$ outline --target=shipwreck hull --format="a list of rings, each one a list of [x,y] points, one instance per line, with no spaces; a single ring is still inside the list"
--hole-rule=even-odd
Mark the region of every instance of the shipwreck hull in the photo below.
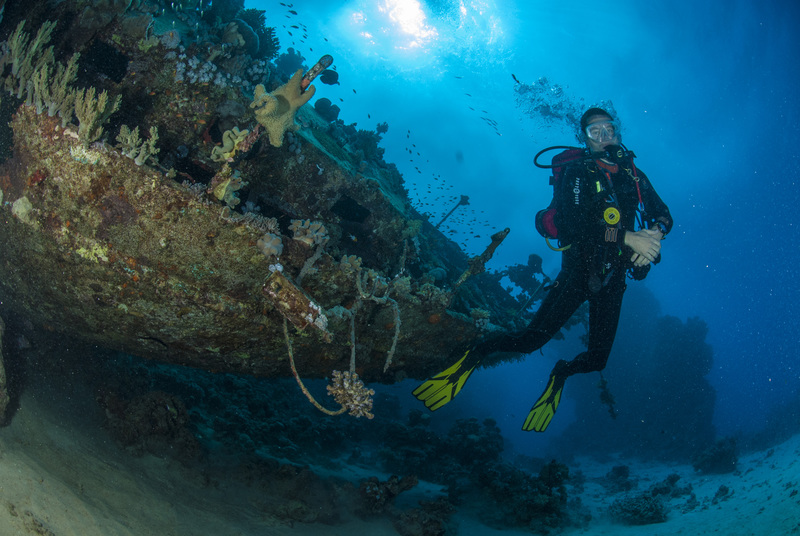
[[[271,377],[291,375],[283,326],[287,314],[279,300],[262,292],[272,262],[255,246],[264,231],[244,221],[231,220],[224,206],[206,194],[202,185],[181,184],[160,170],[138,165],[113,148],[99,142],[85,148],[71,129],[27,106],[20,106],[11,124],[14,134],[13,157],[0,166],[0,188],[4,194],[0,214],[0,291],[5,314],[18,314],[47,329],[105,347],[150,358],[212,370],[238,372]],[[482,334],[471,317],[446,310],[450,296],[441,289],[410,280],[391,294],[391,302],[384,299],[386,291],[361,271],[349,269],[327,251],[318,252],[306,243],[284,237],[285,248],[279,259],[287,280],[294,281],[304,271],[299,291],[324,312],[328,326],[289,330],[300,375],[319,378],[349,367],[354,336],[357,371],[367,380],[394,381],[407,377],[423,377],[447,361],[457,343],[477,339]],[[305,165],[336,170],[343,184],[368,181],[341,167],[322,150],[310,144]],[[275,179],[291,185],[293,168],[277,160],[274,167]],[[384,212],[396,210],[380,191],[374,196]],[[376,247],[394,247],[394,263],[405,245],[397,239]],[[383,371],[394,346],[392,364]],[[316,252],[312,269],[307,265]]]

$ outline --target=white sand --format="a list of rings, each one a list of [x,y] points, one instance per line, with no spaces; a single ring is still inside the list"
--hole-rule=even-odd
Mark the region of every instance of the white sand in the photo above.
[[[244,485],[239,478],[206,477],[175,462],[150,456],[134,458],[115,445],[98,423],[85,420],[90,408],[67,408],[50,397],[26,395],[10,426],[0,429],[0,536],[38,534],[63,536],[162,535],[348,535],[359,534],[380,536],[397,534],[387,520],[366,523],[352,518],[337,526],[295,523],[292,527],[267,513],[268,484]],[[789,495],[800,488],[800,435],[775,448],[773,454],[758,453],[740,459],[741,474],[706,477],[695,475],[691,467],[633,463],[624,459],[603,465],[583,459],[578,467],[588,479],[582,499],[594,516],[589,529],[567,533],[593,535],[723,535],[728,536],[800,534],[800,493]],[[631,477],[639,479],[640,491],[676,472],[682,477],[678,485],[691,483],[701,506],[687,514],[680,513],[687,497],[672,500],[668,522],[640,527],[625,527],[601,518],[604,510],[615,499],[591,479],[606,475],[613,465],[624,464],[631,467]],[[531,534],[524,532],[491,530],[459,514],[459,535],[471,536],[494,534]],[[713,506],[710,501],[722,484],[733,490],[732,497]],[[420,486],[414,492],[430,496],[435,486]]]

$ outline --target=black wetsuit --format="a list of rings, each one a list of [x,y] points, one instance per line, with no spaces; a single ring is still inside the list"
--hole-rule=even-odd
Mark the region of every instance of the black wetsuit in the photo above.
[[[526,329],[521,332],[487,340],[475,349],[484,356],[494,352],[530,353],[540,348],[554,336],[584,302],[588,300],[590,305],[588,349],[571,361],[559,361],[554,372],[563,377],[575,374],[602,370],[606,365],[616,333],[626,281],[626,272],[632,265],[633,250],[624,244],[625,230],[634,230],[640,196],[645,209],[645,221],[651,229],[658,221],[668,233],[672,226],[672,218],[667,207],[655,191],[644,173],[634,169],[629,158],[615,166],[607,166],[599,160],[582,161],[569,166],[561,181],[557,199],[555,222],[558,229],[560,243],[572,246],[562,253],[562,268],[547,296]],[[634,175],[638,178],[638,191]]]

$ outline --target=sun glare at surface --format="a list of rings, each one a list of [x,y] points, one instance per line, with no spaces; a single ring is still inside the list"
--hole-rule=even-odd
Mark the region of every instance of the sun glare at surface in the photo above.
[[[504,19],[503,0],[352,0],[341,8],[339,21],[355,52],[372,61],[392,61],[395,73],[423,72],[429,77],[436,73],[444,73],[455,67],[464,68],[464,62],[483,66],[494,58],[509,58],[512,53],[505,53],[507,24]]]
[[[427,18],[418,0],[386,0],[379,10],[387,15],[390,21],[403,33],[413,37],[412,41],[407,44],[412,47],[420,47],[425,45],[428,41],[436,39],[438,35],[437,29],[427,24]]]

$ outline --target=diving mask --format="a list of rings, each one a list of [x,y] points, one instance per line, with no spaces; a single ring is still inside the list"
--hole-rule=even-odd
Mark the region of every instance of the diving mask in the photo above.
[[[587,138],[599,143],[614,140],[619,131],[619,124],[615,121],[603,120],[591,123],[586,127],[585,132]]]

